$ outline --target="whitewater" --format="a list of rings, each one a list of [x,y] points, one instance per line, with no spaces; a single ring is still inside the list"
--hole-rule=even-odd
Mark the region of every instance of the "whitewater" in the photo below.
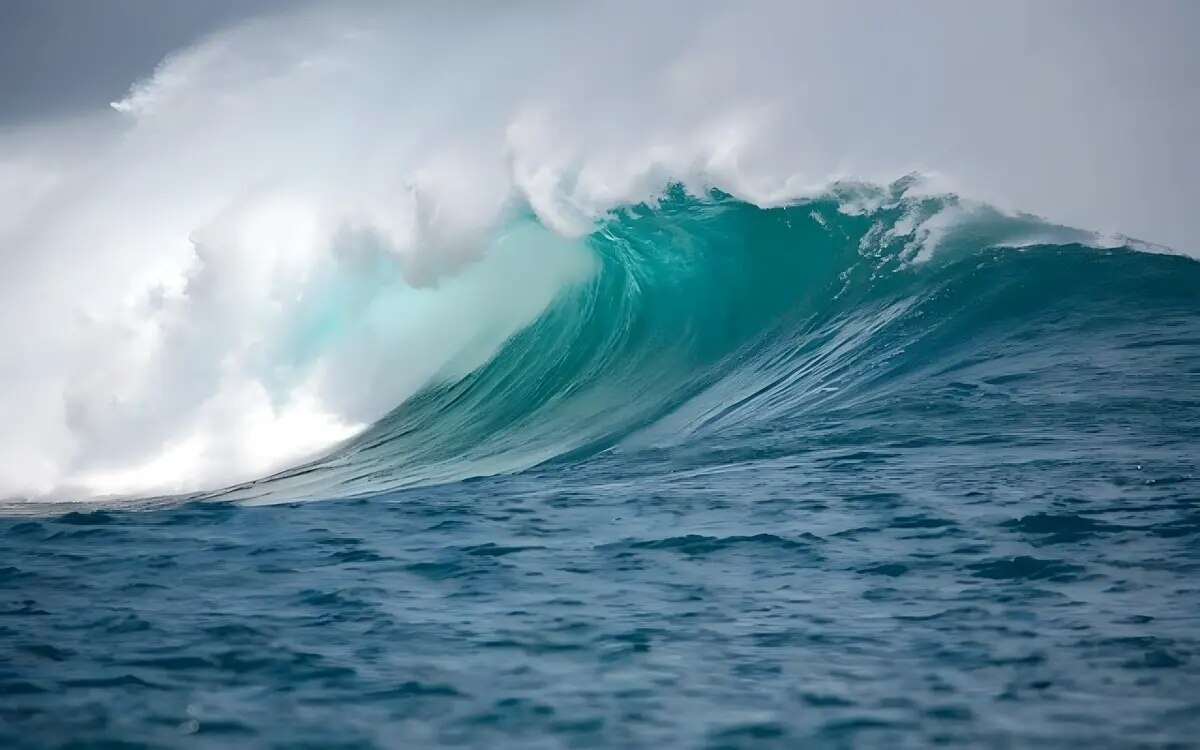
[[[1138,15],[1115,3],[869,4],[302,4],[243,20],[175,52],[101,111],[0,128],[0,654],[0,743],[6,746],[533,747],[1185,746],[1195,733],[1199,689],[1200,278],[1198,58],[1188,37],[1195,9],[1166,1]]]
[[[526,212],[552,234],[574,239],[594,231],[611,211],[655,199],[673,183],[699,196],[715,188],[765,209],[828,194],[845,181],[884,186],[915,171],[924,177],[914,189],[1034,212],[1100,233],[1091,244],[1118,245],[1122,233],[1194,252],[1195,225],[1183,224],[1185,191],[1151,198],[1117,166],[1137,157],[1140,173],[1171,157],[1151,151],[1160,134],[1146,130],[1131,152],[1127,125],[1106,129],[1115,102],[1090,99],[1087,89],[1116,74],[1128,81],[1122,93],[1143,99],[1146,70],[1110,71],[1099,49],[1057,39],[1054,53],[1078,59],[1078,76],[1067,83],[1039,74],[1038,41],[1074,23],[1089,22],[1106,42],[1104,21],[1028,5],[990,10],[992,24],[1016,28],[1038,13],[1020,60],[991,45],[969,54],[971,36],[935,44],[937,15],[969,12],[947,8],[865,14],[818,5],[801,18],[782,7],[748,13],[715,7],[680,15],[672,9],[548,9],[532,3],[504,11],[478,8],[472,24],[434,6],[313,8],[227,30],[174,55],[103,114],[5,134],[0,225],[7,251],[3,309],[6,321],[4,415],[27,429],[4,440],[1,494],[8,497],[126,495],[210,489],[283,469],[359,433],[423,387],[477,368],[595,265],[585,252],[555,249],[550,233],[530,247],[502,248],[504,227]],[[979,113],[971,100],[937,106],[963,67],[1025,87],[1037,110],[1000,106]],[[934,251],[938,234],[965,214],[959,207],[900,230]],[[842,56],[837,39],[853,38],[868,46],[834,78],[802,75]],[[355,317],[354,330],[305,341],[305,318]],[[617,56],[585,40],[626,33],[631,54]],[[900,53],[907,63],[879,81],[878,63]],[[761,38],[761,55],[739,54],[742,36]],[[1028,135],[1019,124],[1034,112],[1049,124]],[[1140,107],[1146,128],[1157,127],[1151,100]],[[1091,131],[1086,139],[1068,135],[1081,122]],[[871,209],[851,201],[847,213]]]

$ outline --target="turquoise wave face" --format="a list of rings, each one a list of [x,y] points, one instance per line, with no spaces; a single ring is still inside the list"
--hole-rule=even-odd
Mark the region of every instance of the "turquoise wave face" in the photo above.
[[[597,273],[564,292],[537,321],[512,338],[482,367],[419,392],[354,440],[314,462],[232,491],[235,496],[265,499],[356,495],[522,470],[546,462],[573,462],[610,450],[636,459],[668,450],[699,465],[737,455],[803,450],[805,440],[819,442],[821,421],[836,412],[841,418],[883,410],[930,425],[948,415],[977,424],[979,440],[994,430],[989,398],[1021,399],[1010,380],[1040,377],[1039,391],[1061,401],[1042,408],[1074,405],[1072,383],[1084,368],[1104,367],[1092,359],[1135,334],[1126,329],[1151,315],[1160,321],[1153,335],[1197,336],[1200,265],[1188,259],[1136,251],[1129,247],[1097,249],[1093,235],[961,202],[953,196],[915,197],[904,180],[886,188],[847,184],[818,199],[776,208],[757,208],[718,191],[698,198],[672,187],[658,202],[628,207],[601,224],[584,242],[596,259]],[[1125,375],[1139,367],[1140,377],[1195,371],[1195,364],[1141,362],[1127,353],[1118,358]],[[531,241],[551,233],[528,216],[514,224]],[[893,420],[899,435],[918,426]]]

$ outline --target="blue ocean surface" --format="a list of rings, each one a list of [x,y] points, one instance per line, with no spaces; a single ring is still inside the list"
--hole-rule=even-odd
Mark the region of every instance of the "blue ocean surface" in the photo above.
[[[658,201],[619,210],[582,240],[596,268],[483,365],[420,391],[366,431],[317,459],[265,479],[195,496],[6,506],[0,518],[0,748],[550,748],[1037,747],[1192,747],[1200,733],[1200,262],[942,196],[916,195],[905,180],[891,186],[839,185],[822,197],[770,209],[672,187]],[[356,321],[348,312],[313,314],[296,333],[297,356]],[[497,230],[524,243],[550,233],[530,215]]]

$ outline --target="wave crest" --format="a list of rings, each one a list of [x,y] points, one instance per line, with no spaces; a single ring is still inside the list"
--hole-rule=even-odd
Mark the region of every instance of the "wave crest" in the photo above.
[[[485,365],[427,387],[347,444],[316,461],[220,495],[266,502],[311,497],[365,495],[410,486],[525,470],[544,462],[580,461],[609,452],[677,451],[704,465],[738,434],[807,433],[787,426],[817,421],[832,410],[886,400],[907,389],[921,390],[920,378],[983,360],[989,336],[1013,336],[1110,281],[1118,266],[1159,262],[1124,248],[1101,253],[1093,235],[942,196],[909,195],[911,178],[884,188],[858,184],[839,185],[828,196],[767,210],[715,191],[699,198],[676,186],[655,202],[622,209],[585,239],[598,267],[589,278],[564,288],[538,320],[511,338]],[[1185,283],[1160,279],[1165,296],[1180,296]],[[1081,288],[1056,294],[1054,287],[1063,277],[1076,279]],[[1104,305],[1123,303],[1112,289]],[[1008,364],[999,360],[989,366],[1002,372]],[[1139,294],[1133,283],[1122,294]],[[537,227],[530,217],[517,225]]]
[[[0,435],[0,496],[171,491],[217,486],[280,469],[356,434],[419,390],[459,379],[544,313],[562,316],[562,293],[592,288],[596,306],[626,304],[630,321],[655,321],[669,309],[665,267],[653,260],[621,264],[616,246],[593,231],[624,231],[606,218],[614,208],[652,202],[673,182],[702,197],[713,186],[764,211],[827,199],[831,182],[844,216],[896,203],[891,188],[873,188],[917,167],[939,181],[905,188],[904,214],[860,242],[872,249],[905,237],[901,263],[922,263],[963,226],[974,226],[987,244],[991,222],[1009,244],[1045,242],[1046,225],[937,196],[951,191],[1081,224],[1188,242],[1196,236],[1177,149],[1139,123],[1177,122],[1178,97],[1160,97],[1159,72],[1176,67],[1160,50],[1114,43],[1103,12],[1012,4],[964,11],[939,4],[876,8],[869,16],[843,5],[756,4],[752,13],[721,3],[654,4],[637,10],[605,2],[553,9],[535,5],[476,6],[469,18],[438,4],[320,4],[222,31],[173,56],[105,113],[0,133],[0,374],[0,417],[23,428]],[[944,97],[980,83],[1022,92],[1027,105],[974,107],[971,97]],[[641,285],[642,295],[594,288],[598,280]],[[1120,33],[1162,20],[1154,14],[1130,14]],[[1147,198],[1143,186],[1157,177],[1180,188]],[[753,314],[732,313],[704,324],[748,326]],[[1135,49],[1140,65],[1112,67],[1114,51]],[[721,352],[738,337],[696,343],[696,352]],[[745,282],[753,263],[723,270]],[[522,210],[535,216],[521,228],[507,223]],[[524,234],[506,247],[497,226]]]

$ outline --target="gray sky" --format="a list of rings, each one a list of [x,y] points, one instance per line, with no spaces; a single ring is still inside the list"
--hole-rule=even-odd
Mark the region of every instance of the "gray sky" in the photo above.
[[[239,18],[298,4],[298,0],[3,0],[0,4],[0,125],[102,108],[122,95],[132,82],[150,73],[161,59],[169,53]]]

